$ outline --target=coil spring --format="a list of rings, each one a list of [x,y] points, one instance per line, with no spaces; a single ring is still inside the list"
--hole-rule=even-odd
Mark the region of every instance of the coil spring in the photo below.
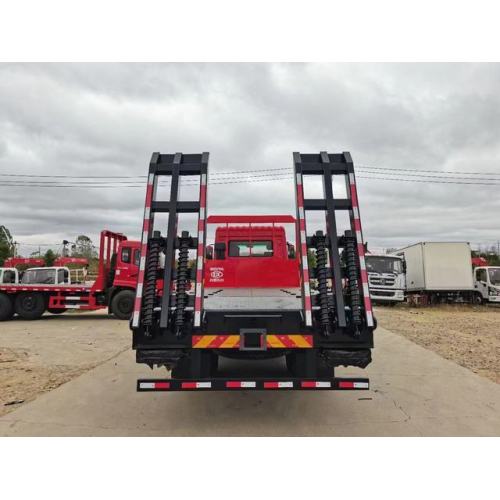
[[[316,235],[316,273],[318,281],[318,285],[320,308],[320,322],[323,328],[325,334],[329,334],[330,325],[329,310],[329,301],[327,284],[328,272],[326,265],[327,265],[327,261],[326,242],[325,237],[321,235]]]
[[[184,324],[185,309],[187,301],[188,270],[188,262],[189,238],[180,238],[179,251],[177,267],[176,301],[175,319],[176,331],[177,335],[181,335]]]
[[[346,275],[348,279],[351,302],[352,318],[354,325],[361,325],[361,297],[359,287],[358,269],[356,255],[356,240],[351,237],[346,237],[345,242],[345,251]]]
[[[159,259],[160,247],[160,242],[152,240],[150,243],[145,272],[145,278],[142,307],[142,319],[144,327],[151,326],[153,321],[153,313],[156,288],[156,279]]]

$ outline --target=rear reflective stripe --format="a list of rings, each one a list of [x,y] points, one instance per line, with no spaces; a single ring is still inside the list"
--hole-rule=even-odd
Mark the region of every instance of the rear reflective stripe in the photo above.
[[[323,381],[305,381],[301,382],[301,387],[304,388],[330,388],[331,386],[331,382]]]
[[[293,382],[291,381],[288,381],[284,382],[264,382],[264,389],[269,389],[288,388],[293,388]]]
[[[153,385],[156,386],[153,388],[158,389],[169,389],[170,387],[170,383],[168,382],[157,382]]]
[[[165,380],[139,380],[137,388],[144,391],[157,391],[202,390],[233,390],[240,389],[269,390],[273,389],[280,390],[303,389],[307,390],[326,389],[356,390],[365,389],[369,389],[369,380],[364,380],[354,381],[349,379],[313,380],[274,380],[269,381],[251,380],[240,380],[216,379],[212,381],[184,381],[172,379]]]
[[[211,388],[211,382],[182,382],[181,387],[183,389],[196,389]]]
[[[240,335],[192,335],[192,347],[199,349],[206,348],[210,349],[217,348],[229,348],[238,349],[240,346]],[[266,339],[267,340],[266,347],[269,348],[314,348],[313,335],[301,335],[297,334],[285,335],[267,334]]]
[[[339,388],[343,388],[346,389],[350,388],[355,389],[368,389],[369,387],[369,383],[367,382],[362,382],[344,381],[340,381],[339,384]]]
[[[256,382],[252,381],[229,381],[227,382],[226,383],[226,387],[229,388],[256,388]]]

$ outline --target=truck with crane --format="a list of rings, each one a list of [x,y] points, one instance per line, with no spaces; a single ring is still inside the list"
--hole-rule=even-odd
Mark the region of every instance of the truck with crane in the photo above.
[[[335,368],[342,366],[366,367],[370,362],[376,324],[370,299],[354,166],[349,153],[333,154],[322,152],[318,154],[293,154],[296,203],[296,216],[286,215],[207,216],[207,183],[209,154],[153,154],[150,163],[146,191],[139,272],[131,325],[136,361],[152,368],[167,369],[167,377],[138,379],[137,391],[286,390],[367,390],[370,382],[366,377],[335,376]],[[198,178],[197,200],[180,200],[180,178]],[[323,181],[323,194],[319,199],[304,197],[304,178],[320,177]],[[306,215],[312,211],[325,213],[325,231],[307,232]],[[170,178],[169,198],[158,195],[159,178]],[[196,219],[196,231],[190,234],[181,218],[192,213]],[[338,197],[333,194],[333,178],[343,181],[345,195]],[[341,211],[348,214],[348,227],[341,232],[338,217]],[[316,267],[309,268],[308,250],[316,253]],[[214,242],[206,244],[210,226],[215,226]],[[159,214],[168,214],[167,226],[154,218]],[[292,226],[294,238],[286,238],[286,225]],[[318,285],[314,288],[310,285],[313,278]]]
[[[0,269],[2,280],[0,284],[0,321],[12,319],[15,314],[26,320],[35,320],[40,318],[46,311],[53,314],[59,314],[75,309],[88,311],[105,309],[119,319],[129,319],[132,312],[140,257],[140,245],[138,241],[130,241],[122,234],[104,230],[100,236],[100,246],[97,277],[93,283],[72,280],[68,264],[74,263],[73,258],[65,257],[57,263],[65,265],[49,267],[33,267],[26,270],[20,275],[15,267]]]

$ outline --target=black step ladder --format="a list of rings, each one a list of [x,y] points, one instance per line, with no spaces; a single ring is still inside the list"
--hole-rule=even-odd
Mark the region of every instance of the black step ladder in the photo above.
[[[303,154],[295,152],[293,156],[295,180],[297,215],[297,231],[301,264],[301,274],[303,305],[305,325],[309,327],[313,326],[313,306],[311,298],[310,279],[311,275],[308,265],[308,248],[316,248],[318,259],[325,259],[321,264],[326,264],[326,248],[329,256],[329,272],[323,266],[318,277],[319,286],[320,320],[323,324],[326,337],[331,334],[331,317],[334,316],[336,327],[342,329],[348,326],[346,315],[346,304],[342,280],[346,278],[349,284],[350,307],[354,324],[360,322],[363,310],[367,328],[374,326],[365,261],[365,252],[362,233],[354,168],[350,153],[330,154],[323,152],[316,154]],[[307,236],[306,223],[306,211],[324,211],[326,221],[326,236],[320,232],[312,237]],[[304,176],[321,176],[323,181],[323,196],[319,199],[304,199]],[[340,210],[348,210],[351,230],[340,236],[337,230],[336,213]],[[347,198],[334,198],[332,179],[332,175],[340,175],[345,177]],[[332,278],[332,294],[327,293],[326,278]],[[344,249],[344,258],[346,262],[343,270],[341,263],[342,259],[339,247]]]
[[[183,259],[187,257],[186,248],[193,248],[197,249],[195,281],[195,292],[193,322],[195,328],[200,327],[202,317],[204,252],[206,240],[206,214],[208,165],[209,153],[205,152],[201,154],[167,154],[153,153],[150,164],[147,185],[141,243],[141,255],[132,323],[132,329],[144,327],[146,331],[152,327],[155,304],[159,252],[165,252],[165,267],[163,271],[163,289],[158,326],[160,330],[165,329],[173,330],[170,319],[170,310],[172,306],[172,292],[175,276],[175,248],[183,248]],[[199,200],[194,201],[179,201],[180,180],[181,176],[200,176]],[[193,238],[184,233],[178,236],[178,213],[198,213],[197,236]],[[157,200],[158,181],[160,177],[169,177],[171,181],[169,200]],[[160,232],[154,230],[155,213],[169,213],[166,235],[162,236]],[[176,306],[180,305],[177,299]]]

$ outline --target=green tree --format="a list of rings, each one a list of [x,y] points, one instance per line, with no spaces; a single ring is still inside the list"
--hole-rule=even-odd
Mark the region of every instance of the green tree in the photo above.
[[[76,257],[83,257],[88,259],[89,261],[97,257],[97,253],[91,240],[88,236],[84,235],[79,235],[76,240],[74,248],[71,254]]]
[[[3,224],[0,228],[0,265],[3,265],[4,261],[9,257],[14,255],[14,245],[12,239],[11,233]]]
[[[53,266],[54,262],[57,257],[57,255],[52,249],[48,249],[45,253],[44,255],[45,263],[46,266],[49,267]]]
[[[310,269],[314,269],[316,266],[316,254],[315,250],[311,249],[308,249],[308,265]]]

